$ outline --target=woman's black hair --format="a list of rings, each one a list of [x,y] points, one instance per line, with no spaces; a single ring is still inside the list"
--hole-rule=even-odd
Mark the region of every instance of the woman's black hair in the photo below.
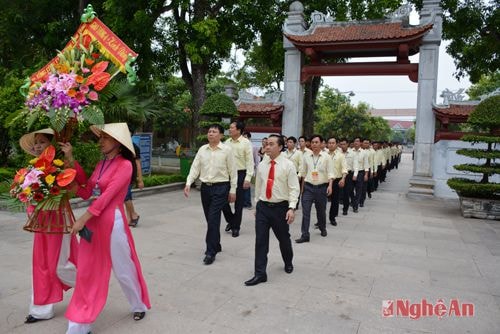
[[[132,176],[130,184],[133,184],[135,181],[137,177],[137,171],[136,158],[132,152],[127,148],[123,145],[120,146],[121,152],[121,154],[125,159],[130,161],[132,165],[133,170],[132,172]]]

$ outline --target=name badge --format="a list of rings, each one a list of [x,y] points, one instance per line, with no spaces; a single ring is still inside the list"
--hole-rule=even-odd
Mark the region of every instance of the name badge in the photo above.
[[[101,194],[101,190],[98,185],[99,184],[96,184],[92,191],[92,197],[95,198],[99,197]]]
[[[319,175],[318,171],[313,171],[312,170],[311,175],[313,181],[318,181],[319,179]]]

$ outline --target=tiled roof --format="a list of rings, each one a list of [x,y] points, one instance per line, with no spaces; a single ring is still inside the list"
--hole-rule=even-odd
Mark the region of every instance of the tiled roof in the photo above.
[[[464,105],[450,104],[449,107],[445,106],[446,107],[439,107],[433,106],[433,110],[441,115],[446,116],[455,116],[468,117],[473,110],[475,109],[476,105]]]
[[[281,104],[265,103],[242,103],[237,106],[237,108],[239,113],[259,113],[266,114],[275,113],[283,111],[283,105]]]
[[[414,123],[413,121],[407,121],[391,120],[387,120],[388,124],[389,124],[390,128],[395,128],[398,124],[400,128],[405,129],[409,129],[413,127]]]
[[[373,23],[369,24],[345,25],[338,25],[323,27],[317,27],[310,35],[285,35],[290,41],[298,43],[320,43],[343,42],[366,41],[395,40],[393,39],[405,39],[423,34],[432,28],[432,24],[421,26],[407,27],[403,27],[401,23]]]

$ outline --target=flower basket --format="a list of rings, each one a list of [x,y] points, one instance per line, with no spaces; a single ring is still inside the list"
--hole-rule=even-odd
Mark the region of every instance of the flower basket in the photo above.
[[[71,168],[63,168],[64,164],[60,159],[55,159],[55,148],[52,146],[48,146],[39,157],[31,160],[29,165],[17,171],[10,189],[10,195],[16,200],[28,206],[28,210],[29,218],[23,229],[32,232],[55,233],[69,233],[75,220],[69,201],[69,192],[67,188],[75,178],[76,174],[76,170]]]
[[[67,196],[62,196],[62,197],[55,207],[48,201],[43,202],[38,205],[30,216],[27,222],[23,227],[24,230],[29,232],[53,234],[70,233],[73,225],[75,221],[75,217],[72,210],[71,205]]]

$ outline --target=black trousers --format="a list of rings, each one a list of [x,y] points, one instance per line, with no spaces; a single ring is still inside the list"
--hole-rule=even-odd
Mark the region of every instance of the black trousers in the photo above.
[[[376,176],[373,177],[373,189],[375,192],[378,188],[380,176],[382,172],[382,166],[378,164],[376,172]]]
[[[364,203],[362,201],[362,195],[364,179],[365,172],[364,170],[362,171],[358,171],[358,173],[356,181],[353,181],[352,202],[353,209],[358,209],[360,203]]]
[[[246,175],[246,170],[238,170],[238,179],[236,193],[235,210],[233,214],[229,202],[224,206],[223,211],[224,216],[226,221],[230,224],[233,230],[240,230],[241,223],[242,219],[242,215],[245,199],[245,189],[243,189],[243,185]]]
[[[353,182],[352,178],[353,176],[353,171],[349,171],[347,175],[345,180],[345,184],[343,190],[343,212],[347,213],[349,208],[350,202],[351,204],[350,199],[352,200]]]
[[[327,193],[328,183],[326,183],[319,185],[313,185],[305,181],[302,197],[302,209],[303,217],[302,215],[301,234],[302,237],[309,237],[310,217],[312,205],[314,202],[316,211],[317,223],[320,231],[326,230],[326,210],[328,197]]]
[[[269,231],[271,228],[273,232],[278,240],[281,253],[285,265],[292,265],[293,253],[289,230],[289,226],[286,220],[286,214],[288,210],[288,202],[284,202],[279,204],[267,204],[261,201],[259,201],[256,206],[256,213],[255,230],[256,234],[255,249],[255,276],[262,276],[266,275],[266,270],[268,258],[267,257],[269,250]]]
[[[340,190],[339,186],[339,182],[342,178],[338,178],[333,180],[333,192],[330,196],[331,203],[329,213],[329,218],[330,222],[334,221],[337,216],[338,216],[339,206]]]
[[[205,255],[215,256],[217,252],[221,251],[220,236],[220,229],[221,211],[225,204],[228,203],[228,198],[230,187],[229,182],[224,182],[211,185],[209,185],[202,183],[200,191],[201,191],[201,199],[205,217],[207,222],[206,245]]]
[[[363,204],[363,206],[366,199],[366,196],[367,194],[371,194],[373,186],[372,185],[373,179],[374,178],[370,177],[371,173],[371,169],[369,169],[368,174],[369,176],[367,181],[363,181],[363,185],[361,197],[359,204]]]

